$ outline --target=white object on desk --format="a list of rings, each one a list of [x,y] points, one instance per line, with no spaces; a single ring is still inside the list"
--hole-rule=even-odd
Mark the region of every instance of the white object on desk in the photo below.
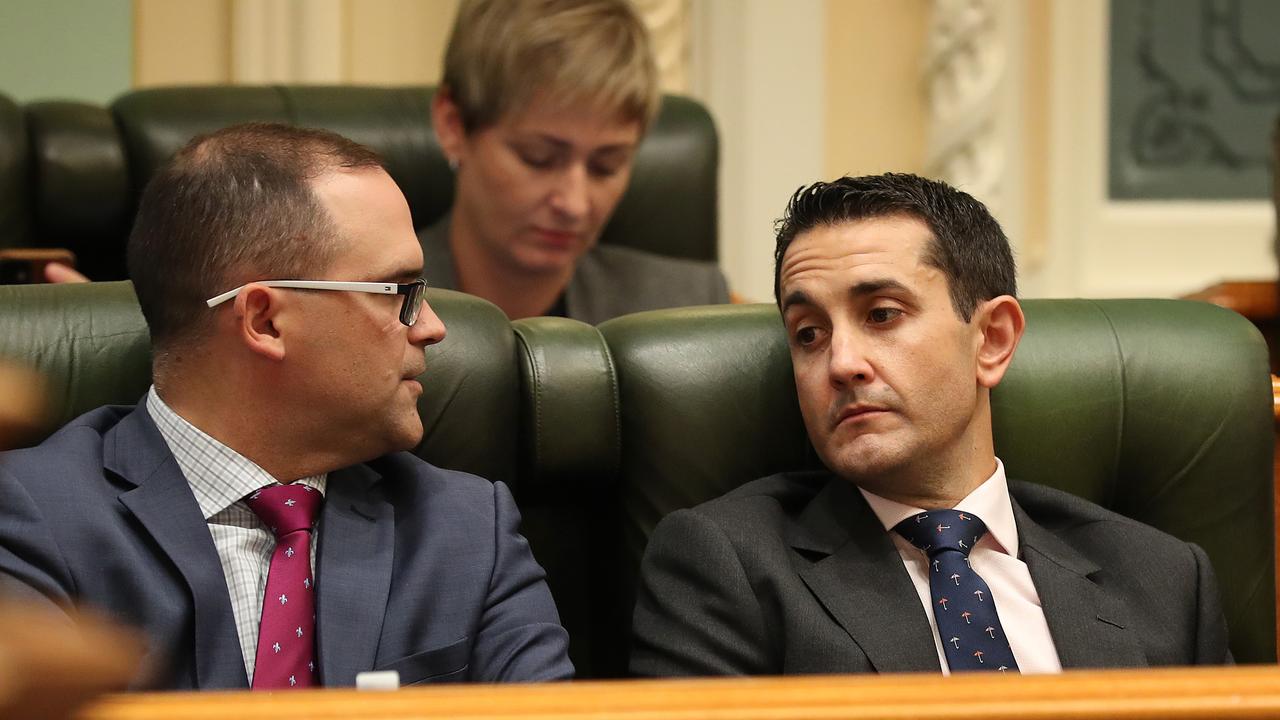
[[[367,671],[358,673],[356,677],[356,690],[388,691],[400,689],[399,671],[391,670],[389,671]]]

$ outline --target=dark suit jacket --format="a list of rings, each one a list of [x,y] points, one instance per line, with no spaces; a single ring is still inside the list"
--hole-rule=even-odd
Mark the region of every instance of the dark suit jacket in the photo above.
[[[520,517],[504,485],[433,467],[407,453],[400,453],[331,473],[317,533],[317,635],[320,681],[326,685],[352,685],[358,671],[398,669],[402,682],[539,680],[570,677],[566,637],[540,569],[516,528]],[[84,603],[145,631],[150,643],[148,659],[156,674],[138,683],[173,688],[245,688],[247,681],[224,574],[209,531],[188,484],[149,414],[141,407],[103,407],[74,420],[38,447],[0,454],[0,575],[9,587],[35,591],[58,604]]]
[[[941,671],[929,622],[893,542],[854,485],[825,472],[774,475],[748,484],[716,500],[668,515],[654,530],[644,557],[634,622],[633,673],[650,676]],[[1009,482],[1022,560],[1028,564],[1063,668],[1209,664],[1230,662],[1225,624],[1211,567],[1201,549],[1067,494],[1034,484]]]
[[[615,317],[636,312],[677,307],[728,303],[729,297],[726,281],[716,263],[668,257],[620,246],[597,245],[580,258],[564,294],[565,316],[594,325]],[[430,286],[457,290],[452,254],[448,242],[450,215],[446,215],[418,233],[424,256],[424,276]]]

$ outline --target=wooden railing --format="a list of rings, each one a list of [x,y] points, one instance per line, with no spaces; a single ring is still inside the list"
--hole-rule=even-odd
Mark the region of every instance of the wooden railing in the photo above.
[[[1275,427],[1275,454],[1273,458],[1273,495],[1276,541],[1274,548],[1277,584],[1276,601],[1277,635],[1277,653],[1280,657],[1280,377],[1272,373],[1271,378],[1273,394],[1273,412]]]
[[[588,682],[530,685],[445,686],[384,692],[325,690],[266,693],[177,693],[110,696],[81,713],[82,720],[155,720],[185,717],[194,720],[277,720],[281,718],[351,719],[472,718],[522,720],[608,718],[631,720],[689,720],[696,718],[767,720],[858,718],[862,720],[925,718],[939,720],[1052,718],[1091,719],[1209,719],[1280,718],[1280,666],[1255,666],[1235,668],[1078,672],[1054,676],[969,675],[946,678],[934,675],[824,676],[769,678]]]

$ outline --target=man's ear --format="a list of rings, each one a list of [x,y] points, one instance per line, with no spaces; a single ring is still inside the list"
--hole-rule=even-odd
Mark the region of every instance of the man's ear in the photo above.
[[[447,86],[440,86],[434,94],[431,108],[433,128],[441,148],[450,166],[455,168],[461,159],[466,137],[466,133],[460,110]]]
[[[1001,381],[1011,361],[1025,328],[1025,319],[1019,303],[1013,296],[1003,295],[978,304],[972,321],[978,330],[976,363],[977,369],[977,380],[980,387],[993,388]]]
[[[285,341],[276,324],[277,317],[281,311],[284,295],[269,288],[250,283],[237,295],[233,309],[236,335],[249,351],[275,361],[283,360],[285,356]]]

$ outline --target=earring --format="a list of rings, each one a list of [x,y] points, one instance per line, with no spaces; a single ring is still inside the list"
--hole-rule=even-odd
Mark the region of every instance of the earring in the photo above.
[[[450,156],[446,158],[448,166],[451,171],[456,173],[459,167],[459,161],[454,157]]]

